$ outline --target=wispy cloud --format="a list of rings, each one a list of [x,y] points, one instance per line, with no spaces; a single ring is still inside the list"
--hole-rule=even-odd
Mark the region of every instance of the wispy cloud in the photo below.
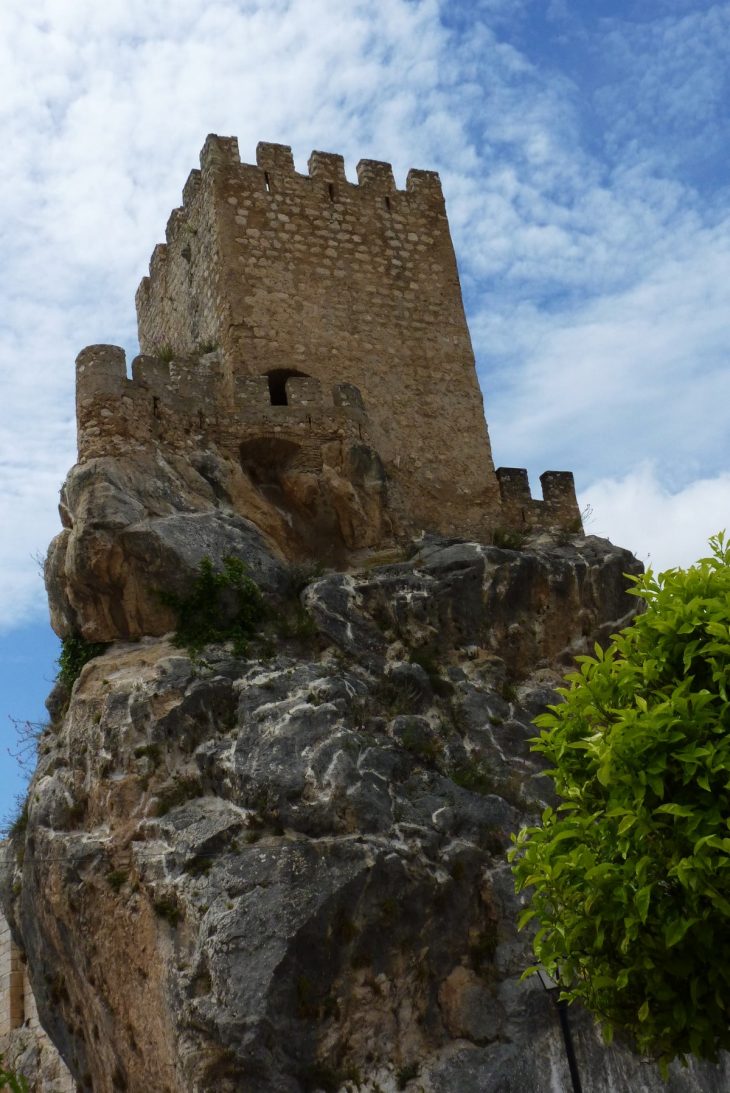
[[[646,565],[659,572],[672,567],[688,565],[708,553],[707,541],[720,530],[730,531],[730,472],[711,478],[700,478],[680,490],[672,492],[660,481],[650,464],[644,464],[621,478],[606,478],[588,485],[581,495],[581,500],[593,510],[586,528],[587,532],[610,537],[634,551]]]

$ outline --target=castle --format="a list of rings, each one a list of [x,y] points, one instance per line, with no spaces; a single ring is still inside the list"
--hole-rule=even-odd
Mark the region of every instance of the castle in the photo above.
[[[494,467],[440,181],[436,173],[411,169],[404,190],[397,190],[390,164],[363,159],[357,166],[357,183],[347,181],[342,156],[312,152],[306,175],[296,172],[290,147],[260,142],[254,165],[240,163],[236,138],[209,136],[183,191],[183,203],[168,219],[165,244],[156,246],[136,298],[141,351],[128,379],[123,349],[92,345],[77,357],[78,460],[157,447],[168,454],[215,450],[228,468],[224,494],[237,497],[231,479],[241,475],[281,517],[280,547],[291,555],[315,553],[324,540],[340,539],[344,552],[380,546],[426,530],[490,541],[496,529],[556,528],[577,532],[581,525],[571,473],[550,471],[541,476],[543,500],[532,499],[525,470]]]

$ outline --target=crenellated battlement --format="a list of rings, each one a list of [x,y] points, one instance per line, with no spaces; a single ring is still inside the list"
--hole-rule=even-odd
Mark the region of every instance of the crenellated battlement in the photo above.
[[[344,158],[338,154],[313,151],[309,157],[306,174],[296,172],[291,146],[262,142],[257,145],[255,165],[241,162],[237,139],[209,135],[200,154],[201,169],[191,171],[182,193],[183,204],[171,212],[165,229],[166,244],[158,244],[151,255],[149,278],[145,278],[140,287],[143,302],[150,288],[149,280],[162,276],[168,246],[178,240],[185,231],[197,231],[190,224],[190,213],[195,214],[201,187],[211,175],[227,171],[230,181],[255,193],[272,195],[295,194],[298,188],[303,195],[318,194],[323,204],[347,201],[377,202],[389,211],[405,212],[423,199],[432,211],[434,201],[443,205],[443,193],[437,172],[410,169],[404,190],[397,189],[391,163],[365,159],[356,164],[357,182],[351,182],[346,178]],[[399,202],[397,210],[391,202]]]
[[[439,176],[433,171],[411,170],[399,189],[390,163],[362,158],[350,181],[342,155],[313,150],[304,172],[298,171],[289,145],[259,142],[253,162],[242,162],[236,138],[210,135],[183,189],[182,206],[172,212],[136,295],[141,352],[128,379],[117,349],[93,346],[79,357],[79,437],[84,456],[100,451],[117,426],[126,444],[158,443],[180,451],[211,443],[232,457],[247,443],[249,473],[255,477],[272,462],[265,452],[267,436],[286,465],[321,469],[326,450],[341,470],[348,462],[345,446],[365,444],[377,455],[402,527],[487,538],[495,527],[580,526],[571,475],[543,475],[543,500],[532,499],[525,473],[507,469],[495,473]]]
[[[127,377],[125,350],[113,345],[93,345],[81,351],[77,358],[76,387],[79,461],[109,453],[118,447],[142,450],[156,445],[167,451],[182,452],[206,443],[237,459],[241,443],[250,436],[275,435],[298,436],[311,444],[339,434],[362,440],[367,438],[368,420],[359,390],[348,384],[335,384],[329,389],[312,377],[293,375],[238,376],[232,394],[224,382],[219,353],[213,352],[197,357],[169,359],[140,354],[132,362],[132,378]]]
[[[337,196],[343,199],[350,197],[372,197],[383,193],[415,198],[427,195],[430,199],[443,197],[439,176],[436,172],[413,169],[408,173],[405,190],[397,190],[391,163],[362,159],[355,166],[357,182],[350,182],[346,175],[344,157],[338,154],[314,150],[308,159],[307,174],[296,172],[291,146],[259,141],[256,150],[256,165],[241,162],[237,139],[209,135],[199,156],[202,175],[222,169],[234,172],[237,180],[261,192],[276,193],[291,190],[292,185],[312,189],[313,182],[342,187]],[[325,200],[332,200],[330,192],[321,187],[320,191]],[[185,192],[182,200],[187,204]]]
[[[569,472],[546,471],[540,476],[542,499],[532,498],[527,471],[521,468],[500,467],[495,471],[499,486],[505,525],[515,529],[556,528],[579,531],[581,527],[581,515],[577,500],[573,474]]]

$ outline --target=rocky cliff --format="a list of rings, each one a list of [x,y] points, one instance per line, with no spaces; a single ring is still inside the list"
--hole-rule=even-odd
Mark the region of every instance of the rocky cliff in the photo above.
[[[518,906],[505,856],[511,832],[550,801],[551,785],[529,748],[533,717],[555,698],[554,689],[573,657],[620,626],[633,607],[623,574],[638,571],[633,556],[600,539],[543,535],[506,547],[427,537],[399,556],[376,557],[349,573],[308,571],[284,565],[254,526],[222,509],[212,489],[202,510],[174,491],[174,474],[131,480],[111,465],[77,473],[65,495],[67,532],[50,552],[49,595],[59,629],[109,643],[82,670],[70,693],[56,687],[28,800],[27,824],[14,837],[1,893],[6,913],[26,957],[40,1017],[82,1091],[225,1093],[396,1093],[553,1093],[570,1087],[555,1009],[536,981],[519,981],[530,955],[515,926]],[[230,555],[245,557],[269,608],[247,650],[213,643],[194,656],[171,641],[174,612],[160,601],[160,588],[184,594],[205,555],[217,564]],[[585,1014],[572,1017],[585,1090],[718,1091],[728,1088],[728,1067],[676,1070],[665,1087],[653,1066],[620,1047],[604,1048]]]

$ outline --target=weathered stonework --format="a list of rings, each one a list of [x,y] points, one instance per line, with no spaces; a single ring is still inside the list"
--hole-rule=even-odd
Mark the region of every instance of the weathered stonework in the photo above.
[[[255,166],[240,163],[236,139],[209,136],[201,154],[201,170],[192,171],[183,192],[183,205],[170,215],[165,243],[157,246],[136,297],[141,349],[128,380],[123,351],[113,346],[91,346],[80,354],[77,367],[79,461],[153,447],[176,454],[214,448],[228,462],[230,477],[245,473],[260,493],[291,515],[325,484],[325,500],[346,552],[381,545],[424,530],[488,539],[497,527],[580,529],[580,519],[571,474],[549,472],[544,502],[531,499],[525,472],[495,472],[439,177],[431,171],[410,171],[404,191],[396,189],[390,164],[360,161],[356,184],[347,181],[341,156],[313,152],[307,175],[296,173],[289,147],[260,143]],[[312,544],[274,539],[287,554],[317,553]]]
[[[77,1087],[61,1057],[40,1023],[35,999],[21,952],[13,941],[8,923],[4,915],[0,911],[0,1050],[4,1065],[22,1073],[28,1083],[29,1093],[76,1093]]]

